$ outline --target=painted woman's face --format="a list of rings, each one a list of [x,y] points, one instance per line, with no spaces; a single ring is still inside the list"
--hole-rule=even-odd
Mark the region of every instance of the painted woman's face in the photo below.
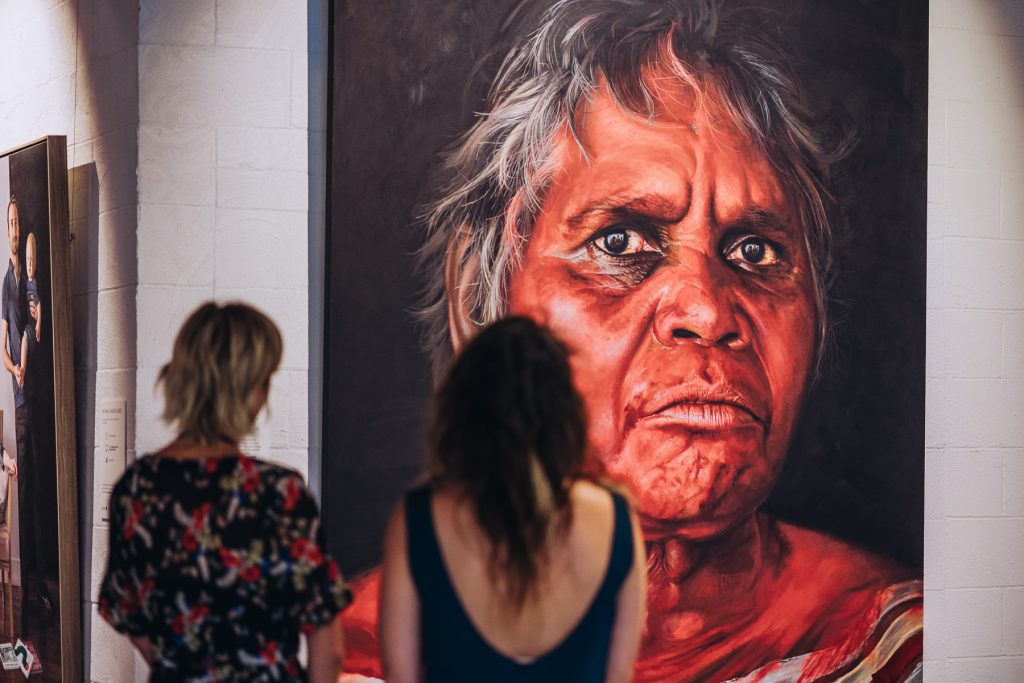
[[[653,122],[626,114],[602,88],[577,115],[586,158],[575,144],[561,144],[555,172],[521,264],[510,283],[510,313],[529,315],[549,326],[571,349],[576,382],[588,408],[591,447],[612,475],[632,487],[649,533],[659,529],[697,539],[714,536],[755,511],[770,491],[788,448],[817,340],[813,281],[802,230],[791,202],[771,165],[748,138],[681,91],[662,93],[658,117]]]

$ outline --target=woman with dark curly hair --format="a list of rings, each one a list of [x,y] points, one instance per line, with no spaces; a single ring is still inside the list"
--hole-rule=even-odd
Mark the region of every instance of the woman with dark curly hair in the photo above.
[[[393,514],[386,537],[381,594],[380,631],[385,679],[390,683],[482,681],[630,681],[638,649],[645,608],[645,554],[636,517],[623,495],[598,483],[587,471],[584,406],[573,385],[566,350],[551,333],[527,318],[508,318],[481,332],[460,354],[439,391],[430,437],[426,485],[412,491]]]

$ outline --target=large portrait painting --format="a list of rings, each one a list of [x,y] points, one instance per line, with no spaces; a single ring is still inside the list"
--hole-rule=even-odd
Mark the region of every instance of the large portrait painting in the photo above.
[[[51,136],[0,155],[0,194],[4,199],[4,263],[0,302],[0,398],[2,449],[0,524],[0,660],[2,680],[76,681],[81,675],[77,497],[71,336],[66,138]]]
[[[356,604],[346,613],[347,669],[355,677],[378,678],[376,608],[381,538],[388,510],[421,473],[430,390],[454,353],[483,326],[507,314],[527,315],[549,326],[570,349],[575,378],[589,414],[589,444],[595,468],[631,492],[644,529],[649,571],[648,618],[635,681],[757,681],[920,680],[922,673],[927,3],[789,0],[347,0],[334,5],[328,223],[322,501],[332,551],[356,582]]]

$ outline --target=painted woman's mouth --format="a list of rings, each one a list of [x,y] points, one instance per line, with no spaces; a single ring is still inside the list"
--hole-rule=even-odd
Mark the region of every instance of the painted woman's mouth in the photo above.
[[[759,426],[763,428],[768,424],[767,409],[759,407],[760,403],[734,387],[724,383],[714,385],[693,383],[674,387],[670,390],[659,392],[641,401],[628,417],[630,424],[642,422],[666,423],[696,431],[717,431]]]
[[[698,431],[708,431],[727,430],[755,426],[763,426],[762,421],[749,409],[736,403],[721,401],[679,401],[670,404],[640,419],[647,421],[669,421],[682,427]]]

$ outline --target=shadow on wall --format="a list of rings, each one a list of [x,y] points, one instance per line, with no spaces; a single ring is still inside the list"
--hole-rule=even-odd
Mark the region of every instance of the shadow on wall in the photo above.
[[[1001,0],[990,24],[993,29],[1022,38],[1017,49],[1003,49],[1007,62],[1006,75],[1013,75],[1012,82],[1003,84],[1003,97],[1006,104],[1016,108],[1024,107],[1024,5],[1018,0]],[[1003,136],[1019,135],[1024,129],[1024,110],[1019,110],[1017,119],[1005,122],[1014,129],[1001,131]],[[1003,237],[1024,237],[1024,224],[1018,224],[1012,234],[1003,234]],[[1024,158],[1024,149],[1018,146],[1011,151],[1017,159]]]
[[[98,318],[98,252],[99,220],[98,181],[95,161],[69,168],[69,188],[71,207],[71,256],[73,291],[73,362],[75,382],[76,454],[78,463],[79,533],[81,548],[81,585],[86,609],[83,615],[83,638],[86,643],[91,618],[90,609],[91,605],[93,530],[93,446],[95,442],[97,344]],[[83,652],[83,659],[88,662],[87,647]]]
[[[1003,44],[998,45],[1004,81],[998,84],[1000,106],[967,107],[971,117],[968,121],[956,121],[947,110],[941,109],[941,121],[930,121],[931,126],[944,125],[939,138],[945,148],[943,165],[1021,171],[1024,157],[1024,57],[1024,4],[1017,0],[979,0],[963,5],[963,9],[945,8],[945,14],[940,17],[939,25],[957,29],[998,35]],[[954,134],[951,139],[959,141],[960,149],[954,150],[946,133],[964,125],[974,130],[966,134]],[[1014,233],[1001,236],[1017,238],[1024,236],[1024,223],[1012,226]],[[957,63],[965,58],[963,54],[949,56]],[[987,143],[974,150],[968,146],[977,142]],[[929,56],[934,60],[938,56],[934,49]],[[945,68],[940,60],[938,68]],[[1013,189],[1024,189],[1021,184]],[[1001,40],[1007,36],[1011,41]]]
[[[139,3],[109,3],[92,0],[69,0],[77,28],[53,34],[77,41],[76,96],[73,129],[68,134],[73,330],[79,525],[83,681],[109,677],[110,671],[92,671],[91,628],[95,612],[93,588],[105,566],[107,539],[94,527],[96,506],[102,503],[94,493],[97,402],[110,398],[127,399],[128,451],[133,447],[135,408],[137,250],[138,86]]]

